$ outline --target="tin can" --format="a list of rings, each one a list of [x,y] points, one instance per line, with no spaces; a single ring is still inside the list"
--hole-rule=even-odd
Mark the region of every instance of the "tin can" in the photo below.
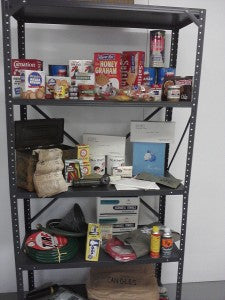
[[[165,227],[161,242],[161,253],[163,257],[167,257],[171,256],[173,247],[173,241],[172,234],[170,228]]]
[[[66,65],[49,65],[49,76],[58,76],[67,77],[68,71],[68,66]]]
[[[160,246],[161,236],[159,231],[159,227],[157,226],[153,226],[150,239],[150,257],[155,258],[159,258],[160,256]]]
[[[107,158],[107,173],[108,175],[112,175],[113,173],[113,168],[123,166],[125,165],[125,157],[123,156],[108,155]]]
[[[165,31],[159,30],[155,30],[150,32],[150,67],[157,67],[159,68],[164,67],[165,48]]]
[[[100,155],[98,156],[92,156],[90,157],[91,169],[91,173],[94,173],[102,175],[106,174],[105,173],[105,157],[104,155]]]
[[[167,96],[167,100],[169,101],[178,102],[180,99],[180,86],[178,85],[173,85],[168,87]]]

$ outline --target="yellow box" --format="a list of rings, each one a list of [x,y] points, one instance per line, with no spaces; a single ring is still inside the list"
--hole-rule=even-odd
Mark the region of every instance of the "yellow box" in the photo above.
[[[100,224],[94,223],[89,223],[88,225],[87,238],[86,243],[86,247],[85,260],[88,261],[98,261],[99,257],[100,246],[101,242],[101,235]]]
[[[82,176],[90,175],[91,173],[91,166],[90,162],[83,162],[79,165],[81,165],[81,168]]]
[[[89,145],[76,145],[75,149],[76,153],[76,158],[79,159],[83,160],[83,162],[89,162],[89,156],[90,154]]]

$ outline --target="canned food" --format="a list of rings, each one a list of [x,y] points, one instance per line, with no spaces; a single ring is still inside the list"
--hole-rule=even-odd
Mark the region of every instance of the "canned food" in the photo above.
[[[70,92],[69,95],[71,97],[77,97],[78,95],[78,93],[77,92],[73,93]]]
[[[67,77],[68,70],[68,66],[66,65],[49,65],[49,75],[52,76],[60,76]]]
[[[180,100],[180,86],[176,85],[173,85],[168,87],[167,96],[167,100],[169,101],[173,101],[175,102]]]

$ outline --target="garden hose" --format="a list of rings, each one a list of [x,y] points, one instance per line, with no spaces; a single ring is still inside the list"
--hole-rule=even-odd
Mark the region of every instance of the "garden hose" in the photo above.
[[[30,235],[27,239],[25,243],[25,252],[29,257],[38,262],[43,263],[62,263],[70,260],[77,254],[78,248],[78,243],[76,239],[69,237],[65,237],[57,235],[58,236],[53,236],[48,233],[42,231],[38,231]]]

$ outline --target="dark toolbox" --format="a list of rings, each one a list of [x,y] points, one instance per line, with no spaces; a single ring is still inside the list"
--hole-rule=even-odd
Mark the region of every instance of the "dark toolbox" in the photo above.
[[[47,149],[54,148],[58,148],[62,149],[63,153],[63,160],[68,159],[72,159],[76,158],[75,147],[68,146],[63,144],[64,119],[60,118],[61,119],[43,119],[20,121],[15,121],[15,138],[16,158],[17,186],[25,189],[31,192],[34,191],[33,177],[38,159],[37,155],[32,155],[33,150],[39,148]]]

